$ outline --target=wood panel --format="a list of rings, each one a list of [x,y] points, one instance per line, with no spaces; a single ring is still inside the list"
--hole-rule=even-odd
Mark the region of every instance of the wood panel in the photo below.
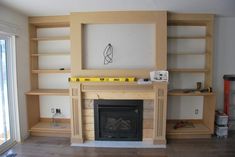
[[[207,55],[205,56],[206,58],[206,68],[209,69],[211,69],[206,73],[205,78],[205,87],[211,87],[212,85],[213,69],[212,71],[213,67],[213,46],[214,32],[213,34],[214,30],[213,28],[214,24],[214,16],[212,16],[210,20],[207,22],[206,27],[206,34],[210,36],[211,36],[211,38],[207,38],[206,41],[206,51]]]
[[[30,24],[36,25],[38,27],[66,27],[70,25],[70,17],[65,15],[66,16],[48,16],[44,17],[46,16],[29,17],[29,19],[28,19]]]
[[[30,128],[39,122],[40,118],[40,113],[39,100],[39,96],[26,96],[27,103],[27,107],[28,123],[28,128]]]
[[[162,12],[161,18],[158,22],[157,20],[156,29],[156,53],[155,70],[166,70],[167,68],[167,14],[165,11],[163,14]]]
[[[74,142],[78,142],[82,143],[83,141],[83,129],[82,120],[83,116],[82,109],[82,105],[81,98],[82,100],[81,91],[81,85],[82,84],[78,83],[75,88],[74,84],[71,84],[70,91],[70,97],[72,98],[71,105],[71,120],[72,132],[71,141]],[[77,89],[77,96],[72,96],[72,94],[75,89]]]
[[[30,61],[30,81],[31,89],[37,89],[38,87],[38,76],[34,74],[32,74],[32,70],[34,69],[38,69],[38,59],[36,58],[31,58]],[[31,41],[30,39],[29,47],[29,51],[30,55],[35,54],[39,53],[38,52],[38,43],[34,41]],[[37,30],[36,26],[35,26],[31,24],[29,24],[29,39],[34,38],[37,36]]]
[[[82,102],[82,106],[83,110],[82,108],[83,116],[83,126],[84,136],[85,140],[94,140],[94,112],[94,107],[93,100],[90,101],[85,99],[85,101],[83,98]]]
[[[156,144],[166,144],[166,121],[167,103],[167,83],[155,83],[154,86],[155,91],[154,108],[154,123],[153,142]]]
[[[180,13],[168,12],[168,17],[167,15],[168,21],[168,25],[184,25],[197,26],[206,25],[207,22],[210,21],[213,16],[212,14],[194,14],[184,13]]]
[[[29,129],[31,135],[36,136],[42,136],[59,137],[70,137],[71,133],[70,123],[64,123],[64,122],[59,124],[59,126],[54,126],[50,123],[52,122],[40,122],[34,125],[34,126],[30,128],[30,131]]]
[[[214,133],[214,129],[215,113],[215,109],[216,99],[215,94],[210,96],[205,96],[204,98],[203,113],[203,123],[209,128],[210,132],[210,134],[213,134]]]
[[[69,96],[69,90],[67,89],[34,89],[36,90],[32,90],[26,93],[26,95],[43,95],[47,96],[51,95],[64,96]]]
[[[86,99],[124,99],[128,100],[133,99],[141,100],[146,99],[153,99],[154,97],[152,92],[129,92],[124,91],[120,92],[89,92],[83,93],[83,98]]]

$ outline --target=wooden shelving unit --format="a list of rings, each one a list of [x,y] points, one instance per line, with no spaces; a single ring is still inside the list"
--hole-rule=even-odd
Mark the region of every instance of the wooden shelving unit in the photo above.
[[[47,96],[51,95],[62,96],[69,96],[69,90],[67,89],[34,89],[36,90],[32,90],[26,93],[28,95],[43,95]]]
[[[36,41],[47,41],[60,40],[70,40],[70,37],[68,36],[58,36],[54,37],[39,37],[31,38],[31,40]]]
[[[206,53],[202,52],[175,52],[173,53],[168,53],[169,57],[171,54],[172,56],[179,55],[206,55]]]
[[[187,73],[187,75],[191,75],[200,74],[205,78],[203,83],[204,87],[212,87],[212,74],[213,42],[213,15],[187,14],[182,14],[170,13],[168,16],[168,26],[172,27],[173,26],[177,27],[181,26],[185,27],[190,26],[194,26],[205,27],[205,35],[199,34],[191,35],[194,33],[190,32],[189,34],[183,35],[185,33],[179,32],[173,32],[174,36],[173,34],[168,35],[168,44],[173,43],[175,49],[171,49],[168,53],[168,56],[174,64],[173,65],[177,66],[178,57],[185,57],[191,56],[195,57],[199,56],[199,59],[205,58],[205,66],[201,68],[183,68],[173,67],[168,69],[170,73],[170,78],[174,73],[174,77],[178,77],[178,74]],[[215,101],[215,93],[194,91],[189,92],[188,89],[170,89],[168,92],[168,99],[179,97],[179,99],[182,97],[203,97],[203,111],[201,119],[193,120],[195,118],[185,120],[192,123],[194,127],[184,127],[176,129],[174,127],[178,122],[186,119],[181,119],[167,120],[167,138],[209,138],[214,131],[214,123]],[[179,45],[177,45],[177,41],[182,39],[189,40],[192,47],[192,43],[194,39],[198,39],[194,42],[205,41],[205,47],[204,52],[197,50],[189,50],[189,45],[185,51],[184,51],[182,47],[178,51]],[[172,103],[173,104],[168,104],[168,108],[176,104]],[[170,79],[171,81],[176,79]],[[192,105],[190,104],[184,104],[187,105]],[[170,82],[171,84],[175,82]],[[172,102],[171,100],[167,102]],[[181,31],[185,29],[181,29]]]
[[[168,36],[168,39],[205,39],[208,37],[206,36]]]
[[[58,123],[57,126],[53,125],[53,123],[51,122],[40,122],[38,123],[32,127],[31,128],[29,131],[30,131],[31,135],[38,136],[46,136],[63,137],[70,137],[71,131],[70,123]]]
[[[168,69],[169,72],[177,72],[192,73],[203,73],[208,72],[208,69],[198,69],[194,68],[196,69],[192,68],[176,68],[172,69]]]
[[[71,130],[70,119],[66,119],[60,118],[57,126],[53,125],[52,121],[52,117],[44,121],[45,117],[40,117],[40,96],[69,96],[69,89],[40,89],[39,84],[39,78],[40,74],[44,74],[44,76],[48,74],[62,74],[70,74],[70,69],[59,70],[64,67],[58,67],[58,69],[50,69],[50,67],[44,69],[40,69],[39,64],[44,58],[39,57],[51,57],[48,59],[53,59],[53,57],[62,56],[70,56],[69,52],[63,51],[65,52],[51,52],[46,50],[42,52],[39,51],[39,42],[44,41],[42,42],[48,44],[47,40],[48,41],[53,41],[70,40],[70,36],[62,35],[55,36],[55,35],[49,36],[51,35],[45,36],[40,36],[38,33],[38,29],[45,28],[47,29],[65,27],[69,27],[70,23],[69,16],[58,16],[54,17],[29,17],[29,28],[30,50],[30,68],[31,74],[30,78],[31,90],[26,93],[27,102],[28,118],[28,128],[31,135],[40,136],[46,136],[67,137],[71,137]]]
[[[31,54],[32,57],[36,57],[45,56],[69,56],[70,54],[66,52],[67,53],[39,53]]]
[[[175,90],[171,90],[168,92],[168,96],[210,96],[215,94],[216,93],[206,92],[201,92],[197,91],[191,92],[184,92],[191,89],[173,89]]]
[[[70,70],[68,69],[63,70],[49,69],[40,69],[36,70],[32,70],[32,73],[70,73]]]
[[[208,138],[211,133],[210,129],[202,122],[204,121],[191,120],[187,120],[190,121],[193,125],[192,127],[188,127],[180,128],[175,129],[175,125],[176,125],[178,121],[176,120],[168,120],[167,123],[167,134],[168,138],[182,138],[182,135],[186,138],[198,137],[199,138]]]

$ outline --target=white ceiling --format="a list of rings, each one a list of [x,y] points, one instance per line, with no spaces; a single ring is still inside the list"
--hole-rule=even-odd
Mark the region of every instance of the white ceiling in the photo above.
[[[113,11],[134,10],[165,10],[179,12],[202,13],[211,13],[220,15],[225,16],[235,16],[235,0],[0,0],[0,4],[19,11],[24,14],[29,16],[64,15],[68,14],[71,12],[106,11]]]

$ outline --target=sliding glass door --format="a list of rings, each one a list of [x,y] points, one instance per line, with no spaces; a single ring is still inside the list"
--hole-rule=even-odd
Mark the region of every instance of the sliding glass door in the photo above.
[[[6,36],[0,34],[0,149],[4,147],[4,145],[8,145],[12,140],[12,136],[11,131],[12,133],[10,122],[11,121],[10,111],[11,106],[9,102],[8,87],[8,74],[7,58],[8,54],[6,54],[10,52],[10,38]]]

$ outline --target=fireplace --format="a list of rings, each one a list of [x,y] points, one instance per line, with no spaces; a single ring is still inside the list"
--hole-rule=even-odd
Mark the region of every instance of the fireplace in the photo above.
[[[143,123],[143,101],[141,100],[94,100],[94,104],[95,136],[95,140],[118,141],[142,141]]]

